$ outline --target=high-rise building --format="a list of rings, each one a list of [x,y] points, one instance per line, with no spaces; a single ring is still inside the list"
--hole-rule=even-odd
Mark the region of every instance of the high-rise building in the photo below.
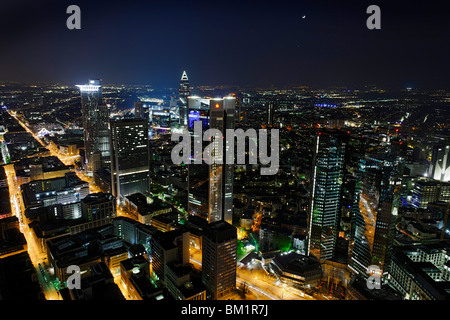
[[[222,298],[233,291],[236,287],[237,248],[237,229],[231,225],[224,221],[219,221],[211,223],[204,227],[202,239],[202,282],[205,286],[209,295],[215,300]]]
[[[266,124],[270,126],[274,124],[274,113],[275,105],[274,101],[270,101],[266,103]]]
[[[445,182],[450,181],[450,145],[438,145],[433,147],[432,156],[430,169],[430,177],[436,180],[445,181]]]
[[[395,158],[388,152],[378,152],[380,153],[367,154],[361,160],[360,173],[361,180],[358,188],[359,196],[359,206],[353,211],[355,224],[354,243],[349,264],[351,270],[356,273],[359,278],[366,279],[371,275],[370,270],[378,269],[379,280],[383,283],[388,274],[395,233],[395,225],[399,202],[399,191],[401,187],[401,183],[398,171],[399,165],[399,160]]]
[[[189,80],[185,71],[184,70],[180,81],[179,92],[179,115],[180,127],[185,128],[187,129],[188,125],[188,96],[190,95],[190,91]]]
[[[149,190],[149,164],[148,131],[148,122],[143,119],[126,119],[111,122],[110,138],[111,150],[111,182],[112,194],[122,202],[126,196],[136,193],[148,194]]]
[[[143,105],[142,101],[135,101],[134,104],[134,114],[136,119],[144,119],[144,114]]]
[[[100,80],[89,80],[89,84],[76,86],[80,89],[81,97],[82,115],[84,132],[85,154],[85,161],[86,171],[90,174],[97,170],[105,164],[109,163],[110,150],[109,143],[108,125],[109,119],[109,110],[107,105],[102,102],[102,86]]]
[[[234,169],[234,165],[226,163],[225,155],[227,153],[225,140],[222,145],[223,149],[217,154],[213,154],[210,160],[210,164],[206,164],[205,159],[194,156],[194,160],[188,167],[188,208],[189,214],[199,216],[207,219],[209,223],[221,220],[224,220],[231,224],[233,212],[232,203]],[[235,97],[226,97],[222,99],[204,99],[196,97],[188,97],[189,117],[195,120],[189,122],[189,128],[192,134],[194,143],[203,141],[202,136],[196,136],[194,128],[194,121],[202,121],[202,130],[211,129],[219,129],[224,135],[227,129],[234,129],[235,105]],[[211,141],[214,149],[219,147],[218,140]]]
[[[167,284],[167,265],[172,262],[177,262],[184,266],[189,263],[189,232],[185,230],[178,229],[166,232],[157,231],[152,237],[150,241],[152,256],[152,270],[160,281],[165,285]]]
[[[346,148],[347,134],[343,132],[335,130],[321,130],[316,137],[313,165],[313,172],[310,211],[308,225],[308,249],[309,255],[312,255],[321,260],[328,260],[334,257],[339,229],[339,223],[341,207],[341,192],[344,170],[344,160]]]

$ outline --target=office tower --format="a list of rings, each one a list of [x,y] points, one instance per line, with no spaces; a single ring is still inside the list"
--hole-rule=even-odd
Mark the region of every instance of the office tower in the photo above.
[[[58,204],[63,204],[63,205],[79,201],[89,194],[89,183],[81,180],[74,172],[69,172],[63,177],[41,180],[34,180],[21,186],[23,201],[25,208],[43,207]]]
[[[123,201],[126,196],[136,193],[148,194],[149,190],[149,172],[148,127],[148,121],[141,119],[125,119],[111,122],[110,138],[111,150],[111,183],[112,193],[118,200]]]
[[[236,119],[234,119],[238,122],[240,122],[242,117],[243,117],[242,108],[242,103],[241,98],[235,95],[234,94],[236,101]]]
[[[81,209],[83,217],[87,221],[94,221],[103,220],[104,224],[109,223],[115,218],[116,214],[116,205],[115,198],[112,194],[100,192],[101,193],[94,193],[90,194],[81,200]]]
[[[395,225],[399,202],[399,191],[401,187],[401,182],[399,176],[399,160],[392,156],[388,150],[383,152],[367,154],[361,159],[360,172],[361,180],[358,187],[359,195],[358,207],[353,211],[355,224],[354,244],[349,265],[351,269],[361,278],[366,279],[370,275],[369,270],[375,266],[379,271],[383,282],[389,271],[390,261],[395,233]]]
[[[411,205],[415,208],[419,208],[426,209],[428,204],[432,202],[439,201],[450,202],[450,183],[444,182],[428,179],[422,179],[415,182],[414,187],[412,193],[411,201]]]
[[[343,179],[344,165],[344,161],[347,139],[347,134],[336,130],[324,130],[319,132],[316,138],[313,162],[313,173],[310,211],[308,225],[309,230],[308,235],[308,247],[309,255],[313,255],[320,260],[326,259],[328,260],[334,257],[339,228],[339,222],[341,207],[341,188]]]
[[[212,156],[216,158],[209,167],[209,179],[210,183],[209,194],[209,222],[224,220],[232,225],[233,186],[234,170],[234,165],[226,163],[225,156],[227,152],[227,147],[225,141],[223,141],[223,148],[221,155],[222,159],[218,159],[220,155]],[[235,98],[228,98],[221,99],[215,99],[211,100],[210,111],[210,128],[214,128],[218,129],[225,135],[227,129],[234,130],[235,102]],[[214,140],[215,148],[218,142]]]
[[[141,101],[135,101],[134,104],[134,114],[136,119],[144,119],[144,115],[143,104]]]
[[[272,101],[270,101],[266,103],[266,124],[270,126],[274,124],[274,106],[276,104]]]
[[[211,223],[204,227],[202,238],[202,282],[212,299],[216,300],[224,297],[235,289],[236,285],[237,248],[237,229],[231,225],[224,221],[219,221]]]
[[[86,171],[90,174],[97,170],[105,164],[109,163],[110,150],[109,143],[108,125],[109,119],[109,111],[107,105],[102,102],[102,86],[100,80],[89,80],[89,84],[76,86],[80,89],[81,97],[82,114],[84,133]]]
[[[219,163],[220,152],[212,157],[209,165],[205,163],[204,158],[197,158],[194,154],[194,160],[188,167],[188,208],[189,214],[199,216],[207,219],[209,223],[221,220],[224,220],[231,224],[233,212],[232,203],[234,168],[234,164],[227,164],[225,157],[227,152],[225,140],[223,143],[221,155],[224,159]],[[219,130],[225,135],[227,129],[234,129],[235,105],[235,97],[226,97],[222,99],[204,99],[196,97],[188,97],[189,117],[189,128],[192,134],[194,141],[201,142],[203,137],[197,136],[193,129],[194,125],[194,121],[202,121],[202,131],[210,128]],[[214,148],[218,147],[218,141],[212,140]]]
[[[444,181],[446,182],[450,181],[450,145],[438,145],[434,147],[432,153],[432,157],[430,169],[430,177],[436,180]]]
[[[189,232],[186,230],[177,229],[172,231],[164,232],[158,231],[154,233],[150,241],[152,256],[152,270],[159,280],[165,285],[167,284],[167,265],[172,262],[177,262],[184,266],[189,263]]]
[[[188,125],[188,103],[187,101],[190,94],[189,80],[185,71],[184,70],[180,81],[179,92],[179,115],[180,127],[185,128],[187,129]]]

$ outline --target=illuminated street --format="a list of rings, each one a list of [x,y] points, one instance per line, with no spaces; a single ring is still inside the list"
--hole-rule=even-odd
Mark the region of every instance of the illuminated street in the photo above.
[[[237,286],[242,288],[243,284],[257,295],[264,299],[275,300],[315,300],[314,298],[302,292],[302,291],[282,283],[276,279],[276,277],[267,275],[265,271],[262,268],[260,262],[253,262],[250,270],[244,267],[237,268]],[[201,250],[190,248],[190,262],[201,269]]]
[[[47,256],[41,249],[41,247],[33,231],[28,226],[24,212],[24,208],[19,186],[17,184],[15,177],[14,165],[10,164],[5,166],[5,170],[7,175],[12,207],[13,215],[19,218],[20,226],[20,230],[25,237],[27,244],[28,253],[30,257],[46,297],[49,300],[60,300],[61,298],[58,292],[50,282],[45,280],[39,269],[39,263],[48,271]]]
[[[36,237],[32,229],[29,228],[28,223],[24,214],[25,209],[19,187],[15,178],[14,166],[12,164],[4,166],[7,176],[9,189],[12,196],[11,201],[13,214],[19,218],[21,231],[24,235],[26,239],[28,247],[28,252],[34,267],[35,267],[38,278],[47,300],[62,300],[62,298],[52,282],[55,279],[53,275],[50,266],[47,261],[47,255],[41,248],[39,241]],[[73,165],[79,156],[64,157],[54,148],[49,148],[51,155],[58,157],[65,165]],[[91,193],[101,192],[100,188],[94,183],[92,178],[87,176],[82,172],[76,170],[77,176],[84,181],[89,182],[89,189]],[[47,148],[49,146],[44,144],[42,140],[38,137],[21,121],[17,117],[14,112],[9,113],[15,118],[24,129],[28,132],[43,146]],[[121,207],[117,206],[117,216],[128,216]],[[117,281],[120,288],[125,298],[127,295],[122,281]],[[38,268],[40,263],[45,270],[46,280]]]

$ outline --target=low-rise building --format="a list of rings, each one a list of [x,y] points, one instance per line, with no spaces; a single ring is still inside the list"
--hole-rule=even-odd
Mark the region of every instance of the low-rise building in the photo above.
[[[439,243],[423,245],[396,247],[393,253],[392,258],[389,283],[401,294],[403,299],[410,300],[446,300],[450,299],[450,276],[448,267],[450,259],[450,245],[444,241]]]
[[[159,287],[156,283],[150,276],[150,265],[148,260],[142,256],[137,256],[132,258],[125,260],[120,263],[121,276],[121,280],[126,288],[127,292],[128,298],[134,300],[162,300],[168,298],[163,289],[163,287]]]
[[[311,256],[307,256],[295,253],[296,252],[291,252],[287,253],[280,253],[275,256],[271,263],[272,268],[276,274],[283,281],[306,288],[312,288],[317,286],[320,282],[322,274],[321,265],[318,260]]]
[[[0,219],[0,258],[4,258],[8,256],[17,254],[23,252],[27,252],[27,248],[28,248],[26,240],[23,234],[20,232],[18,218],[14,216]]]
[[[186,265],[184,266],[174,262],[172,262],[167,265],[167,287],[169,292],[175,300],[206,300],[206,290],[205,286],[201,283],[201,278],[195,271],[192,267]]]
[[[133,216],[140,222],[144,224],[151,224],[153,217],[163,214],[172,213],[172,206],[171,206],[157,197],[150,198],[140,193],[135,193],[125,197],[125,205],[128,212]]]
[[[125,299],[118,286],[114,282],[114,278],[107,266],[104,262],[100,262],[100,263],[90,266],[90,271],[89,275],[81,277],[80,288],[68,289],[69,288],[62,289],[68,291],[68,295],[62,294],[63,297],[67,297],[71,300],[125,300]]]

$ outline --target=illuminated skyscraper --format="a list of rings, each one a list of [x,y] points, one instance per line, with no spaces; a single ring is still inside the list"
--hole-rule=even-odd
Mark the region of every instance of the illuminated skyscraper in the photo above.
[[[84,133],[85,155],[85,161],[86,171],[91,174],[105,164],[109,162],[110,152],[108,126],[109,118],[109,111],[107,105],[102,102],[102,86],[100,80],[89,80],[89,84],[76,86],[80,89],[81,96],[82,114]]]
[[[223,140],[222,150],[221,154],[213,155],[210,164],[206,164],[205,158],[194,158],[194,161],[188,167],[188,196],[188,208],[189,214],[196,215],[207,219],[209,223],[221,220],[224,220],[231,224],[233,212],[232,203],[234,168],[234,164],[226,164],[225,153],[226,155],[226,144]],[[189,128],[193,137],[194,143],[201,142],[203,137],[196,136],[193,127],[195,121],[201,121],[203,131],[210,129],[219,129],[224,135],[227,129],[234,129],[235,111],[235,97],[226,97],[222,99],[204,99],[196,97],[188,97],[189,117]],[[214,148],[218,147],[218,141],[213,141]],[[223,157],[221,160],[219,156]]]
[[[431,163],[430,169],[431,173],[430,177],[434,179],[446,182],[450,181],[450,145],[438,145],[433,148]]]
[[[216,300],[225,296],[233,292],[236,287],[237,248],[237,229],[223,220],[208,224],[203,230],[202,243],[202,281],[206,288],[212,299]]]
[[[398,174],[399,162],[387,151],[374,154],[368,154],[361,160],[360,171],[361,180],[358,187],[359,195],[359,205],[354,212],[355,229],[354,240],[354,244],[349,265],[352,270],[361,278],[366,279],[370,275],[369,270],[376,266],[380,272],[380,277],[385,278],[389,271],[392,248],[395,234],[395,223],[398,210],[399,192],[401,185]]]
[[[324,130],[319,132],[316,138],[315,149],[313,163],[313,173],[310,211],[308,225],[308,249],[309,255],[313,255],[320,260],[326,259],[328,260],[334,257],[339,227],[339,222],[341,207],[341,190],[343,181],[344,165],[344,161],[347,139],[347,134],[339,131],[331,130]]]
[[[148,194],[149,190],[149,175],[148,122],[143,119],[125,119],[111,122],[110,138],[111,148],[111,180],[112,194],[122,201],[124,197],[134,193]]]
[[[180,127],[184,128],[188,128],[188,103],[187,101],[190,94],[189,80],[185,71],[184,70],[180,81],[179,92],[179,115]]]

